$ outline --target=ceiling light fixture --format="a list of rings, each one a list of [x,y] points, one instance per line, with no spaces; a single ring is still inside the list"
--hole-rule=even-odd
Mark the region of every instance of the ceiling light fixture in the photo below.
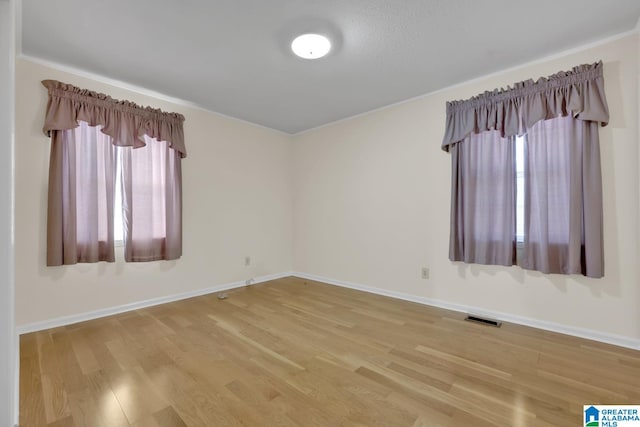
[[[327,37],[317,34],[304,34],[295,38],[292,43],[291,46],[292,51],[298,56],[305,59],[315,59],[320,58],[328,54],[331,48],[331,43]]]

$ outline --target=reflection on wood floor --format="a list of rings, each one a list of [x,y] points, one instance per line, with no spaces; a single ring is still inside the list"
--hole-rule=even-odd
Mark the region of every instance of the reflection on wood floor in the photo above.
[[[286,278],[229,292],[226,301],[209,295],[21,336],[20,426],[340,426],[581,426],[583,404],[640,404],[640,352],[506,323],[499,329],[463,321],[462,314],[296,278]]]

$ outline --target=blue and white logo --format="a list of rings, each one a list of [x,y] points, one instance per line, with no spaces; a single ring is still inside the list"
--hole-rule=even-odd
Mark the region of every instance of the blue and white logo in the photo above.
[[[640,405],[584,405],[584,427],[640,427]]]
[[[596,407],[592,406],[591,406],[584,410],[584,419],[585,423],[584,426],[587,427],[599,427],[599,416],[600,412]]]

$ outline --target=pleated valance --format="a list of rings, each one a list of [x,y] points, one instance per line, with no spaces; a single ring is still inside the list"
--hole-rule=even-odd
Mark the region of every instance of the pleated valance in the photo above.
[[[513,88],[497,89],[473,97],[467,100],[447,102],[446,127],[442,145],[443,151],[449,151],[450,146],[462,140],[470,134],[491,130],[498,130],[505,137],[522,134],[529,128],[539,121],[571,114],[575,119],[597,122],[604,126],[608,123],[609,115],[604,89],[603,72],[603,65],[601,61],[593,64],[576,66],[571,71],[561,72],[535,81],[531,79],[515,84]]]
[[[186,157],[183,128],[184,116],[177,113],[169,113],[153,108],[140,106],[132,102],[113,99],[107,95],[79,88],[72,85],[53,80],[45,80],[41,83],[48,89],[49,97],[43,130],[48,136],[52,130],[67,130],[79,127],[79,121],[85,121],[91,126],[102,126],[102,132],[113,138],[113,144],[120,146],[132,146],[136,148],[145,146],[144,134],[159,141],[167,141],[172,148],[180,153],[180,157]]]

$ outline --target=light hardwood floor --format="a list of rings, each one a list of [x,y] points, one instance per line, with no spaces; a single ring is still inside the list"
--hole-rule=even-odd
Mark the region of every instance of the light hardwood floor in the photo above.
[[[230,292],[226,301],[209,295],[21,336],[20,421],[22,426],[332,426],[581,426],[583,404],[640,404],[640,352],[506,323],[499,329],[463,321],[462,314],[295,278],[287,278]]]

